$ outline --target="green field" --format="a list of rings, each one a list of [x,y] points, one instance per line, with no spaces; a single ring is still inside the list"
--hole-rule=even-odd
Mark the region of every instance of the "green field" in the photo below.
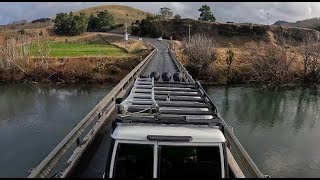
[[[96,43],[75,43],[55,42],[51,42],[50,44],[49,42],[50,52],[49,56],[52,57],[74,57],[95,56],[106,56],[119,57],[128,56],[129,54],[124,50],[112,45],[104,44],[98,42]],[[38,48],[35,46],[31,46],[31,55],[35,57],[39,56]]]

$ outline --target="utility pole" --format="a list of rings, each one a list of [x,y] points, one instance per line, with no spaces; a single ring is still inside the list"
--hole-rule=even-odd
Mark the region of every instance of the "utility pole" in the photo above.
[[[128,33],[127,32],[127,23],[126,21],[125,30],[125,49],[127,49]]]
[[[190,22],[188,26],[189,26],[189,44],[190,42],[190,26],[191,28]]]

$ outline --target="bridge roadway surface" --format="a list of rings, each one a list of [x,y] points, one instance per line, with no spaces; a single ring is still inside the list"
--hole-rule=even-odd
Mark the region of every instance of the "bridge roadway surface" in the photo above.
[[[76,169],[70,177],[83,178],[102,178],[103,174],[105,170],[107,159],[109,152],[109,147],[111,143],[111,137],[110,139],[111,131],[111,123],[108,123],[107,129],[102,136],[95,140],[92,147],[89,151],[89,153],[85,154],[83,158]],[[170,56],[168,50],[168,44],[165,42],[150,38],[143,38],[143,41],[147,42],[155,46],[158,50],[154,55],[150,63],[143,73],[141,74],[145,76],[150,75],[151,72],[156,71],[160,73],[160,76],[164,72],[170,72],[172,76],[176,72],[178,72],[176,66]],[[138,37],[133,37],[134,40]]]

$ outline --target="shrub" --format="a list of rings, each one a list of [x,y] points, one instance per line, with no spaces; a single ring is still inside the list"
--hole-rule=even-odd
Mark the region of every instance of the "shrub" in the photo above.
[[[288,83],[292,82],[294,78],[294,73],[292,67],[293,63],[298,59],[295,52],[285,48],[276,46],[271,44],[259,43],[261,44],[254,43],[250,43],[247,47],[252,57],[250,65],[251,71],[252,76],[251,81],[264,83],[272,85],[276,85]]]
[[[27,33],[25,29],[23,29],[18,32],[21,34],[26,34]]]
[[[211,38],[203,34],[197,34],[190,37],[190,43],[187,38],[183,38],[183,48],[185,53],[188,57],[189,61],[188,60],[187,67],[192,71],[195,76],[197,76],[201,74],[205,74],[207,72],[209,64],[216,60],[216,53],[214,40]]]

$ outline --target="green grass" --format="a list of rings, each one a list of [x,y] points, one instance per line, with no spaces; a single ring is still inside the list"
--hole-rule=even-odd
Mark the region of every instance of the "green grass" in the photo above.
[[[122,57],[130,55],[131,54],[127,53],[124,49],[121,49],[112,45],[104,44],[98,42],[94,43],[93,42],[89,43],[75,43],[55,42],[51,42],[50,44],[49,42],[50,52],[49,56],[52,57],[75,57],[96,56],[105,56],[118,57]],[[31,52],[32,56],[36,57],[39,56],[38,49],[36,46],[31,46]]]

